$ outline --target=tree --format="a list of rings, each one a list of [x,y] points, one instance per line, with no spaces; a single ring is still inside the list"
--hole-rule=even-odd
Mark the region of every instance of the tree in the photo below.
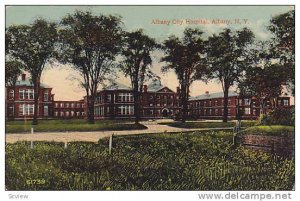
[[[255,99],[259,101],[261,113],[264,113],[264,108],[267,100],[270,101],[273,108],[277,108],[277,98],[281,95],[283,90],[283,86],[286,85],[288,75],[284,72],[285,68],[282,64],[274,62],[272,55],[272,43],[269,41],[256,41],[252,46],[248,52],[247,57],[248,61],[244,76],[241,77],[238,81],[238,88],[240,97],[255,97]]]
[[[203,65],[201,56],[204,52],[204,41],[202,37],[203,32],[198,29],[186,28],[182,40],[175,36],[170,36],[163,44],[163,49],[167,55],[160,60],[167,63],[167,65],[163,67],[162,71],[174,70],[176,74],[179,81],[180,87],[180,100],[182,108],[181,111],[181,121],[185,122],[187,117],[189,93],[189,88],[192,83],[195,79],[199,79],[202,71],[200,70]]]
[[[72,64],[72,67],[82,76],[83,80],[81,84],[84,88],[86,92],[88,122],[92,124],[94,123],[94,106],[97,90],[100,84],[104,81],[114,68],[114,63],[116,56],[120,51],[122,30],[120,17],[109,15],[107,16],[103,15],[95,16],[90,12],[86,12],[76,11],[73,15],[70,14],[63,18],[60,24],[59,37],[60,37],[59,60],[63,63],[67,63]]]
[[[275,35],[272,39],[273,48],[272,46],[273,53],[272,57],[279,59],[280,63],[285,66],[285,70],[282,72],[288,75],[287,77],[292,94],[295,95],[295,9],[290,11],[276,16],[271,19],[270,22],[271,23],[268,27],[270,31]]]
[[[15,98],[15,89],[16,83],[22,71],[23,66],[22,63],[21,63],[17,61],[6,61],[5,64],[5,85],[11,87],[8,89],[12,89],[14,94],[13,98],[14,96]],[[7,116],[10,116],[9,111],[10,111],[8,107],[6,110],[7,112]]]
[[[22,71],[21,69],[25,67],[24,66],[21,62],[15,61],[6,61],[5,64],[5,82],[6,86],[10,86],[14,88],[15,88],[15,86],[19,76],[21,75]]]
[[[210,79],[216,79],[222,84],[222,88],[224,93],[224,106],[223,122],[227,122],[228,118],[228,95],[230,87],[235,83],[242,74],[248,62],[245,55],[248,45],[252,43],[254,38],[254,35],[251,30],[245,28],[241,30],[234,33],[229,29],[223,29],[225,30],[217,35],[209,36],[206,47],[207,58],[206,62],[210,70]]]
[[[140,119],[140,100],[142,89],[145,79],[153,77],[153,74],[150,69],[152,62],[151,56],[151,52],[158,48],[158,46],[155,41],[155,40],[149,37],[143,33],[143,30],[137,30],[139,31],[129,32],[124,35],[123,44],[123,49],[122,51],[123,59],[120,66],[125,75],[130,77],[133,92],[134,102],[134,107],[135,123],[138,124]]]
[[[24,70],[28,71],[31,76],[31,80],[33,84],[34,92],[34,115],[32,123],[35,126],[38,122],[37,118],[38,116],[38,104],[40,85],[40,79],[46,63],[50,61],[54,54],[55,44],[57,40],[57,35],[56,24],[47,21],[43,19],[36,19],[32,24],[28,25],[13,25],[9,27],[6,31],[7,40],[9,40],[7,47],[7,52],[12,59],[17,61],[23,64]]]

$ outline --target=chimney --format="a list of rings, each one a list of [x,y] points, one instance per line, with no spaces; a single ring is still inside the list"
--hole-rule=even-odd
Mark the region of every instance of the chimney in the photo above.
[[[205,94],[208,98],[210,96],[209,91],[206,91]]]
[[[180,87],[177,87],[176,90],[177,94],[181,93],[180,92]]]
[[[25,81],[26,79],[26,74],[22,74],[22,81]]]
[[[147,92],[147,85],[143,85],[143,92]]]

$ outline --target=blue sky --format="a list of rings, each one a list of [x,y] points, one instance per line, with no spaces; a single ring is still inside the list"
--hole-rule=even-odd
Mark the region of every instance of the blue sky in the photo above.
[[[266,28],[272,16],[274,16],[288,11],[292,8],[289,6],[30,6],[6,6],[6,26],[24,24],[29,24],[38,17],[42,17],[52,21],[58,22],[62,17],[69,13],[73,13],[76,10],[87,10],[91,11],[95,14],[110,14],[122,16],[125,29],[130,31],[143,28],[148,35],[161,42],[169,36],[173,34],[180,36],[185,28],[190,25],[184,23],[181,25],[169,23],[171,25],[160,25],[151,23],[154,20],[177,21],[181,21],[185,22],[186,19],[199,20],[199,19],[212,21],[213,20],[230,20],[231,23],[236,19],[247,19],[247,24],[240,25],[234,24],[227,25],[223,24],[195,25],[191,27],[197,27],[201,29],[209,36],[214,33],[218,33],[223,29],[227,27],[234,29],[240,29],[245,26],[249,27],[255,34],[257,39],[262,40],[269,39],[271,35]],[[79,76],[69,66],[62,66],[50,68],[50,65],[43,74],[41,79],[44,83],[53,87],[53,91],[55,95],[56,100],[80,99],[84,94],[83,90],[78,87],[78,83],[69,78]],[[171,72],[165,74],[161,74],[160,69],[163,64],[158,61],[162,55],[158,53],[153,55],[154,59],[153,67],[153,71],[161,76],[162,83],[174,90],[178,84],[175,73]],[[206,91],[215,92],[221,91],[221,85],[214,81],[207,84],[197,81],[191,87],[191,95],[200,95]],[[129,85],[129,80],[120,75],[119,81]]]

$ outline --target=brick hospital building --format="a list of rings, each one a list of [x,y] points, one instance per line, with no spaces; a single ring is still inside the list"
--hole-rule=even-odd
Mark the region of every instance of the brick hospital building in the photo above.
[[[181,108],[180,101],[180,89],[178,88],[174,91],[167,87],[162,85],[160,81],[154,81],[148,85],[144,85],[141,97],[140,114],[141,118],[148,119],[171,118],[180,113]],[[120,83],[116,83],[97,92],[94,109],[95,119],[103,119],[134,118],[134,102],[131,88]],[[42,84],[39,95],[38,117],[41,119],[53,119],[58,118],[62,119],[73,118],[86,118],[86,98],[76,101],[68,100],[55,101],[52,92],[52,88]],[[34,94],[33,85],[24,73],[20,80],[16,82],[16,87],[6,86],[6,117],[9,119],[19,119],[32,118],[34,111]],[[223,93],[210,93],[207,91],[206,93],[198,96],[189,98],[188,107],[188,117],[192,119],[221,119],[224,111],[223,106]],[[228,109],[228,115],[229,119],[235,119],[237,115],[237,108],[240,108],[243,119],[256,119],[261,113],[259,101],[252,98],[241,98],[234,92],[229,92]],[[290,107],[290,97],[278,97],[277,107]],[[265,111],[272,109],[270,102],[266,99]]]

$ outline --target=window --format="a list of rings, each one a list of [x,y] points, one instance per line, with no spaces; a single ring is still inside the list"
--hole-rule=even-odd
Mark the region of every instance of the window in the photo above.
[[[14,105],[10,105],[9,108],[9,116],[14,116]]]
[[[84,104],[81,104],[82,108],[84,108]]]
[[[285,99],[284,101],[283,99],[283,102],[284,106],[288,106],[289,105],[289,101]]]
[[[69,111],[66,111],[66,115],[68,118],[69,115]]]
[[[216,99],[215,101],[215,106],[217,106],[218,105],[218,101]]]
[[[253,109],[253,115],[256,115],[256,109]]]
[[[21,99],[21,100],[25,98],[25,90],[24,89],[20,89],[19,92],[19,99]]]
[[[228,100],[228,105],[231,105],[231,100]]]
[[[58,115],[58,112],[57,111],[54,113],[55,117],[59,116]]]
[[[153,106],[153,103],[150,103],[149,106]]]
[[[209,115],[212,115],[212,109],[209,109]]]
[[[46,118],[49,114],[48,107],[46,104],[44,107],[44,115]]]
[[[119,93],[118,96],[118,102],[132,102],[133,101],[133,97],[131,93]]]
[[[74,111],[71,111],[71,115],[73,118],[74,115]]]
[[[107,102],[111,102],[111,95],[109,93],[107,96]]]
[[[62,104],[61,102],[60,107],[63,108],[64,106],[63,102]]]
[[[48,101],[49,99],[49,93],[50,92],[46,91],[44,93],[44,101]]]
[[[210,99],[209,104],[210,107],[212,105],[212,101]]]
[[[27,92],[27,99],[31,99],[30,100],[34,99],[34,90],[33,89],[29,89],[25,91],[25,95]]]
[[[34,105],[32,104],[20,104],[19,107],[19,116],[29,115],[33,115],[34,113]]]
[[[9,93],[9,99],[12,100],[14,99],[14,90],[10,90]]]
[[[71,102],[71,106],[73,109],[75,104],[73,102],[72,104]]]
[[[80,106],[79,102],[78,104],[77,102],[77,108],[81,107]]]
[[[57,108],[58,107],[58,103],[55,103],[55,107]]]
[[[251,113],[250,108],[245,108],[245,115],[250,115]]]
[[[250,105],[250,101],[251,103],[250,99],[244,99],[245,105],[248,105],[246,106]]]
[[[134,106],[129,105],[131,106],[124,105],[126,106],[121,105],[123,106],[119,106],[118,109],[118,114],[123,115],[133,115],[134,113]]]
[[[69,103],[66,103],[66,107],[68,108],[69,107]]]
[[[149,110],[149,114],[152,115],[153,115],[153,110]]]
[[[61,118],[62,117],[64,116],[64,112],[62,110],[60,113]]]
[[[242,99],[239,99],[239,105],[242,105]]]
[[[86,114],[83,112],[81,112],[82,116],[84,116]]]

